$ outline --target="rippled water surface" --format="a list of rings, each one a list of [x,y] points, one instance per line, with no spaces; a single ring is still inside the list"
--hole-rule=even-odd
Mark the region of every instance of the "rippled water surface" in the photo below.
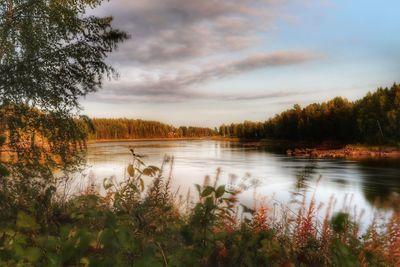
[[[226,183],[232,175],[237,176],[237,181],[249,174],[260,182],[256,191],[258,200],[267,195],[266,202],[287,204],[291,198],[291,192],[307,187],[309,197],[315,192],[316,201],[327,204],[332,195],[337,199],[336,209],[340,209],[344,205],[355,206],[358,211],[365,210],[364,220],[369,221],[377,211],[387,213],[393,208],[400,192],[400,161],[356,161],[325,159],[313,159],[295,158],[239,143],[220,141],[141,141],[139,142],[120,142],[98,143],[89,145],[87,160],[86,179],[97,180],[100,185],[104,178],[115,176],[117,180],[123,178],[126,167],[131,160],[129,148],[134,148],[136,153],[145,155],[144,160],[147,164],[160,166],[164,155],[174,156],[173,183],[173,190],[179,190],[179,194],[186,195],[188,188],[192,188],[195,183],[202,183],[205,175],[215,176],[216,169],[220,167],[222,171],[220,182]],[[242,195],[241,201],[247,204],[251,204],[254,197],[254,190],[250,189]],[[320,181],[317,186],[317,181],[320,176]]]

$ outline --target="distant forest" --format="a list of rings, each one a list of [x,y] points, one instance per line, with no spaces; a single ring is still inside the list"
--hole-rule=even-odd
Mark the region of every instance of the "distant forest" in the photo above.
[[[160,122],[128,119],[93,119],[94,133],[90,134],[90,139],[126,139],[151,138],[209,137],[219,135],[225,137],[237,137],[243,139],[277,139],[299,141],[322,141],[331,140],[344,143],[391,144],[400,144],[400,85],[395,84],[390,88],[380,88],[359,100],[353,102],[341,97],[337,97],[327,102],[311,104],[303,108],[298,105],[275,116],[264,122],[255,122],[247,121],[238,124],[222,125],[217,129],[184,126],[177,128]]]
[[[219,127],[219,133],[223,136],[233,136],[246,139],[260,139],[264,138],[273,139],[279,139],[299,141],[319,141],[332,140],[345,143],[390,144],[400,144],[400,85],[395,84],[390,88],[379,88],[374,93],[369,93],[361,99],[353,102],[341,97],[337,97],[327,102],[319,104],[315,103],[302,108],[298,104],[292,108],[283,112],[264,122],[253,122],[247,121],[239,124],[223,125]]]
[[[92,120],[94,132],[89,135],[89,139],[129,139],[152,138],[177,138],[208,137],[218,135],[218,132],[209,128],[195,127],[190,127],[182,126],[178,128],[156,121],[149,121],[137,119],[106,119],[96,118]]]

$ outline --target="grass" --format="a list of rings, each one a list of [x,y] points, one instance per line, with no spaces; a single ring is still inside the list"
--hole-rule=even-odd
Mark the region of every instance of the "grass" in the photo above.
[[[0,198],[1,204],[0,241],[0,266],[400,266],[400,212],[395,212],[386,223],[373,222],[364,234],[359,233],[359,218],[353,218],[345,211],[331,215],[335,200],[329,201],[323,221],[319,220],[317,214],[320,207],[313,199],[306,205],[305,196],[301,191],[293,196],[296,205],[292,207],[282,206],[278,213],[274,205],[269,206],[267,202],[258,202],[252,209],[240,205],[238,198],[245,185],[219,185],[219,171],[212,182],[208,177],[202,185],[196,185],[196,195],[179,196],[171,190],[173,158],[166,157],[161,167],[148,166],[138,157],[134,157],[127,169],[127,176],[121,183],[107,178],[103,184],[105,194],[100,194],[94,186],[88,186],[84,192],[66,197],[55,191],[35,191],[31,201],[25,201],[21,191],[13,191],[13,187],[0,187]]]

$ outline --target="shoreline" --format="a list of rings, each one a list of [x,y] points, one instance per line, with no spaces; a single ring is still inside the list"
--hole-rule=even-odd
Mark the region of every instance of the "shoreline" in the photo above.
[[[400,159],[400,148],[387,146],[377,147],[379,146],[357,145],[352,144],[344,145],[337,145],[331,146],[323,143],[319,144],[307,144],[295,142],[291,142],[286,140],[272,140],[268,139],[260,140],[246,140],[238,138],[214,136],[210,137],[195,137],[173,138],[149,138],[127,139],[103,139],[89,140],[87,144],[118,142],[132,142],[155,141],[218,141],[241,142],[247,146],[252,146],[260,148],[268,148],[275,149],[289,156],[294,157],[323,158],[331,158],[357,160],[380,159]]]
[[[385,147],[373,147],[358,145],[347,145],[341,148],[330,149],[322,148],[303,148],[288,149],[285,153],[289,156],[298,157],[321,158],[333,158],[342,159],[357,160],[380,159],[400,159],[400,148],[387,146]]]
[[[230,138],[215,136],[211,136],[213,137],[192,137],[172,138],[146,138],[126,139],[96,139],[88,140],[87,143],[90,144],[98,143],[115,142],[133,142],[154,141],[201,141],[208,140],[223,141],[238,142],[242,141],[238,138]]]

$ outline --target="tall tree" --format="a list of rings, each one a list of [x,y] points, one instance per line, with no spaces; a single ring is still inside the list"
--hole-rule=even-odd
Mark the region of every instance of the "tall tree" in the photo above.
[[[1,0],[0,6],[0,133],[4,140],[2,150],[6,150],[8,159],[4,163],[8,170],[14,171],[14,176],[20,175],[21,179],[27,176],[23,171],[29,169],[30,177],[52,177],[52,171],[56,168],[68,169],[78,158],[78,151],[86,137],[87,126],[81,123],[86,120],[76,120],[80,107],[78,101],[80,97],[100,89],[104,78],[114,75],[114,69],[105,62],[108,53],[112,52],[120,42],[128,38],[127,34],[113,28],[111,17],[87,16],[86,11],[101,4],[102,0]],[[39,179],[29,179],[34,182]],[[19,180],[14,177],[13,182]]]

